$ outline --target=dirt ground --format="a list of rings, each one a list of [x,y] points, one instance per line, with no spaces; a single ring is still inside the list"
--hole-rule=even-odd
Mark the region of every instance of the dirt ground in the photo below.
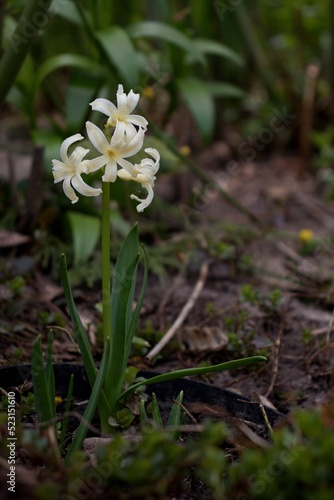
[[[257,224],[221,198],[213,185],[207,186],[192,204],[174,196],[173,203],[182,213],[186,204],[186,223],[171,222],[167,242],[184,242],[184,252],[178,250],[177,257],[183,265],[181,271],[172,270],[161,277],[151,275],[141,315],[141,333],[149,338],[152,348],[157,341],[156,332],[165,333],[173,324],[198,285],[203,287],[173,339],[160,353],[155,361],[146,360],[144,351],[135,351],[131,362],[141,368],[151,368],[162,371],[172,368],[190,367],[200,363],[217,363],[243,356],[264,353],[269,361],[247,371],[226,372],[205,378],[208,382],[237,391],[248,397],[263,396],[279,410],[288,413],[294,406],[311,407],[322,404],[331,398],[333,381],[332,314],[334,302],[333,273],[334,269],[332,235],[334,228],[334,202],[325,200],[323,183],[313,174],[302,172],[298,159],[292,156],[274,156],[258,163],[240,163],[234,173],[225,177],[224,188],[256,216],[262,224]],[[15,244],[15,235],[2,233],[2,242],[12,238],[12,244],[2,244],[1,273],[5,281],[0,286],[1,301],[0,314],[0,365],[29,362],[29,351],[38,333],[45,335],[56,314],[66,319],[66,309],[60,286],[38,268],[24,249],[30,246]],[[98,296],[96,291],[77,288],[75,295],[84,322],[88,323],[91,338],[96,344],[96,360],[100,359],[101,347],[96,340],[97,313],[93,309]],[[67,327],[55,330],[55,361],[79,361],[79,357],[66,331]],[[157,181],[157,188],[163,198],[173,197],[165,186],[183,185],[187,191],[201,187],[196,177],[172,176]],[[224,165],[214,151],[196,159],[219,180],[224,169]],[[17,300],[6,284],[6,278],[26,274],[25,286]],[[246,301],[241,298],[245,284],[259,294],[259,299]],[[303,243],[297,234],[304,229],[312,230],[314,237],[310,242]],[[273,290],[281,290],[281,298],[274,307],[269,298]],[[188,245],[189,236],[194,243]]]

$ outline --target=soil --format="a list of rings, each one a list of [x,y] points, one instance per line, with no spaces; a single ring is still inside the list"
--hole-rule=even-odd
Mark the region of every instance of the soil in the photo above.
[[[170,342],[150,361],[149,348],[135,347],[130,363],[141,369],[153,369],[159,372],[217,362],[258,354],[266,354],[268,361],[246,370],[239,370],[202,377],[205,382],[235,391],[243,396],[263,402],[288,415],[296,407],[312,408],[333,400],[333,283],[334,269],[332,235],[334,228],[334,202],[326,200],[326,184],[314,173],[304,171],[298,157],[273,155],[265,161],[239,163],[234,171],[226,169],[228,158],[221,156],[222,144],[217,144],[194,159],[219,182],[224,178],[223,188],[253,214],[252,218],[221,198],[214,183],[203,187],[195,176],[187,173],[162,175],[157,181],[157,191],[166,204],[166,220],[161,223],[161,214],[156,219],[153,205],[149,215],[140,222],[145,246],[158,251],[165,246],[170,248],[170,256],[179,266],[166,267],[164,274],[151,273],[141,313],[139,335],[148,340],[152,348],[174,323],[198,286],[203,286]],[[34,236],[0,230],[0,245],[2,255],[0,262],[0,366],[30,363],[30,352],[37,335],[41,334],[45,345],[48,330],[52,327],[54,332],[54,361],[68,363],[82,361],[71,339],[71,325],[61,287],[48,270],[42,269],[36,258]],[[94,305],[101,299],[98,282],[93,289],[83,285],[75,287],[74,294],[82,321],[87,327],[97,365],[101,358],[102,344],[99,338],[100,316]],[[313,237],[305,243],[298,235],[302,229],[312,231]],[[206,410],[189,405],[189,414],[206,416]],[[152,234],[152,222],[156,222],[162,233]],[[193,201],[189,202],[190,193],[196,193]],[[271,302],[276,293],[277,302]],[[199,497],[206,498],[204,490]]]
[[[220,197],[214,185],[204,187],[203,193],[190,203],[179,191],[199,193],[200,183],[193,175],[174,174],[157,181],[157,191],[183,213],[186,206],[186,220],[167,215],[167,242],[154,237],[151,246],[179,243],[184,250],[175,250],[175,259],[181,263],[182,271],[168,270],[162,277],[151,274],[141,316],[141,333],[149,335],[152,346],[158,341],[154,333],[165,332],[174,322],[195,288],[203,261],[208,262],[208,275],[203,281],[203,289],[172,341],[153,362],[146,359],[143,351],[136,351],[131,362],[140,368],[153,368],[160,371],[192,366],[202,363],[216,363],[265,351],[269,362],[247,371],[226,372],[205,378],[210,383],[237,391],[248,397],[261,397],[286,414],[295,406],[312,407],[325,403],[331,396],[333,364],[332,340],[333,278],[333,249],[331,235],[334,229],[334,203],[325,199],[324,184],[312,173],[302,171],[299,158],[274,155],[265,161],[239,163],[233,174],[225,176],[224,188],[258,218],[259,223],[255,223]],[[2,302],[0,310],[1,334],[0,339],[1,365],[30,362],[29,352],[38,332],[46,337],[47,328],[53,324],[55,315],[60,315],[65,321],[64,329],[55,328],[54,357],[56,362],[81,361],[69,337],[67,311],[59,284],[39,268],[31,254],[31,242],[17,240],[19,233],[2,233],[2,275],[6,279],[0,287]],[[96,337],[96,325],[100,320],[93,306],[99,298],[98,291],[77,287],[75,294],[83,320],[88,326],[98,362],[102,347]],[[227,161],[220,159],[216,145],[196,160],[217,179],[221,179]],[[262,299],[253,304],[240,299],[244,284],[251,285]],[[5,283],[19,275],[25,275],[25,284],[18,297]],[[301,229],[311,230],[317,243],[303,243],[297,238]],[[281,291],[282,298],[277,306],[271,306],[267,295],[276,289]],[[222,255],[222,247],[225,252],[228,244],[230,254]]]

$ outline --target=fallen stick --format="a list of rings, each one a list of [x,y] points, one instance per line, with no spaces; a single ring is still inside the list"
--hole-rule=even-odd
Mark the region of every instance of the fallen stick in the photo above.
[[[148,354],[146,355],[146,359],[151,360],[161,351],[172,338],[180,327],[193,307],[201,292],[205,283],[208,273],[209,266],[206,260],[202,265],[200,269],[200,275],[191,295],[181,311],[179,315],[171,327],[164,336]]]

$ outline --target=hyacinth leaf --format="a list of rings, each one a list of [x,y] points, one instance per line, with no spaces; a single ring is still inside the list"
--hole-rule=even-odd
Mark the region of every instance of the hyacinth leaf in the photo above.
[[[101,231],[101,222],[99,218],[89,215],[77,212],[67,212],[67,216],[70,224],[73,239],[74,257],[74,266],[86,262],[93,252],[99,240]]]
[[[213,40],[196,38],[193,43],[197,49],[197,51],[204,55],[216,55],[227,59],[235,64],[239,66],[243,66],[244,62],[243,58],[234,51],[228,47],[220,43]]]
[[[213,99],[204,82],[196,78],[191,77],[187,78],[177,80],[177,85],[181,93],[183,99],[185,103],[192,115],[200,133],[203,139],[207,141],[211,138],[213,132],[215,120],[215,111]]]
[[[268,361],[264,356],[253,356],[251,357],[234,360],[211,366],[185,369],[178,370],[163,374],[161,374],[137,383],[131,386],[120,395],[120,400],[125,400],[132,393],[140,387],[144,385],[150,385],[155,383],[159,383],[179,378],[190,376],[207,374],[208,373],[215,373],[227,370],[245,367],[256,363]]]
[[[83,24],[82,19],[76,7],[73,3],[69,1],[60,3],[60,2],[55,1],[51,3],[50,10],[51,14],[56,15],[71,22],[80,26]]]
[[[106,70],[102,65],[87,57],[75,54],[65,53],[66,54],[57,55],[49,58],[39,66],[36,76],[36,87],[38,88],[47,76],[48,76],[55,71],[64,67],[79,68],[87,71],[94,75],[102,74],[100,76],[106,76],[107,74]]]
[[[147,424],[149,420],[147,415],[145,407],[145,403],[144,399],[141,399],[139,405],[139,413],[140,423],[142,428]]]
[[[34,391],[34,395],[37,413],[41,429],[44,429],[52,424],[55,425],[56,417],[55,406],[51,401],[52,394],[49,391],[49,385],[46,371],[44,364],[41,343],[41,335],[39,335],[33,345],[32,350],[32,357],[31,361],[32,369],[31,371]]]
[[[102,392],[103,385],[108,366],[108,362],[110,354],[110,343],[106,342],[104,347],[103,354],[99,370],[87,406],[80,424],[75,433],[74,438],[69,448],[65,460],[65,464],[70,463],[73,454],[80,449],[88,431],[88,427],[92,419]]]
[[[194,59],[204,63],[202,55],[198,52],[191,39],[175,28],[165,23],[154,21],[145,21],[143,22],[135,23],[126,28],[131,38],[150,37],[157,38],[166,42],[176,45],[194,57]]]
[[[60,275],[67,304],[73,324],[74,324],[75,338],[79,346],[79,347],[87,376],[92,389],[96,381],[97,374],[87,334],[83,326],[76,307],[74,301],[68,278],[66,259],[65,253],[60,255]],[[110,413],[110,408],[104,392],[102,390],[100,397],[99,405],[98,406],[101,422],[106,422]]]
[[[131,87],[138,85],[139,74],[138,69],[138,60],[136,50],[135,50],[131,40],[125,30],[117,26],[112,27],[102,31],[97,31],[95,35],[102,46],[109,60],[116,69],[119,75],[124,82]]]
[[[206,87],[213,97],[222,98],[245,98],[247,95],[247,93],[237,86],[229,83],[222,82],[206,81]]]
[[[109,396],[109,401],[111,408],[117,400],[121,391],[128,359],[129,346],[131,345],[135,326],[132,320],[132,308],[136,279],[139,256],[139,249],[138,228],[136,223],[126,237],[122,245],[117,259],[112,286],[111,301],[111,352],[110,369],[108,370],[105,388],[106,392]]]

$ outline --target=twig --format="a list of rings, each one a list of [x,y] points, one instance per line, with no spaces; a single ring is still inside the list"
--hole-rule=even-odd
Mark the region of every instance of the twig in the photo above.
[[[284,326],[283,321],[280,326],[279,332],[274,348],[273,372],[272,378],[268,389],[266,393],[265,392],[265,397],[268,398],[274,387],[277,377],[278,373],[279,361],[279,353],[281,345],[281,341],[284,328]]]
[[[208,273],[209,265],[206,260],[202,265],[200,271],[200,275],[195,287],[192,293],[187,302],[181,311],[174,323],[164,336],[152,350],[147,354],[146,359],[150,360],[156,356],[165,346],[172,338],[180,327],[194,305],[200,294],[202,290],[206,280]]]

